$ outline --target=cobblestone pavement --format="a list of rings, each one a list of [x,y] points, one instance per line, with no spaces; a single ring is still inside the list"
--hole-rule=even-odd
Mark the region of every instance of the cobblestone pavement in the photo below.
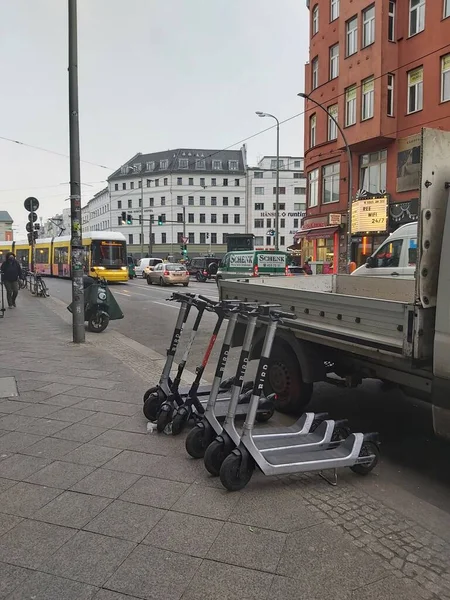
[[[392,488],[375,493],[375,484],[383,475],[375,473],[364,479],[348,471],[342,473],[337,487],[332,487],[315,474],[270,479],[258,474],[243,492],[229,494],[205,472],[202,462],[187,458],[183,439],[148,433],[142,411],[142,393],[161,368],[161,356],[114,333],[114,327],[98,336],[88,334],[86,346],[77,347],[70,343],[71,330],[61,306],[53,301],[33,298],[21,293],[17,309],[9,311],[0,322],[0,385],[17,381],[18,395],[0,398],[0,597],[12,600],[135,600],[139,599],[314,600],[450,599],[450,515],[425,503],[414,513],[409,497]]]

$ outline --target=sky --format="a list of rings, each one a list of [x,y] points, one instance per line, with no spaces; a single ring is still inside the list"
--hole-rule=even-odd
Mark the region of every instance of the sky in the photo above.
[[[255,110],[273,113],[282,121],[302,112],[304,103],[296,94],[304,89],[304,65],[308,57],[308,13],[305,0],[102,0],[78,0],[78,54],[80,133],[83,205],[106,184],[106,178],[137,152],[147,153],[180,147],[218,149],[229,147],[240,148],[243,139],[257,134],[274,123],[272,119],[256,117]],[[15,239],[25,238],[26,216],[22,201],[29,196],[36,196],[40,203],[39,216],[46,219],[68,207],[69,183],[67,0],[15,0],[1,3],[0,12],[0,162],[0,210],[8,210],[14,220]],[[303,156],[303,116],[298,116],[280,126],[280,155]],[[247,141],[248,161],[251,166],[262,156],[276,154],[276,132],[272,129]],[[4,137],[21,142],[13,144]]]

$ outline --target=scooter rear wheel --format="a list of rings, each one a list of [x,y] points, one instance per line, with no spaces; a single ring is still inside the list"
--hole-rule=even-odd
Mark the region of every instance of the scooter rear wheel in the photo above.
[[[240,451],[233,451],[224,461],[220,470],[220,479],[223,486],[230,491],[237,491],[243,489],[248,484],[252,477],[255,465],[253,458],[250,456],[246,456],[246,464],[243,466],[243,458]]]
[[[378,463],[380,452],[377,444],[370,441],[365,441],[362,446],[359,455],[360,457],[374,455],[371,461],[367,463],[360,464],[356,464],[350,467],[351,470],[356,473],[362,475],[366,475],[372,471]]]
[[[179,435],[183,430],[186,423],[188,419],[188,415],[187,414],[178,412],[173,419],[172,424],[172,435]]]
[[[151,394],[144,403],[143,412],[146,418],[150,421],[156,421],[158,412],[161,402],[158,394]]]
[[[225,444],[223,441],[213,440],[206,449],[204,457],[204,461],[205,467],[210,474],[215,477],[219,476],[221,467],[227,455]]]
[[[108,314],[102,311],[98,311],[88,317],[88,330],[95,333],[100,333],[104,331],[107,327],[109,323],[109,318]]]
[[[157,418],[157,431],[161,433],[162,432],[163,432],[166,427],[171,420],[171,411],[163,410],[161,410]]]
[[[260,423],[262,423],[266,422],[270,420],[274,414],[274,409],[270,410],[269,410],[262,412],[258,412],[256,416],[256,421]]]
[[[207,434],[204,428],[197,425],[191,429],[186,438],[185,446],[188,453],[192,458],[203,458],[207,447],[209,442],[207,438]]]

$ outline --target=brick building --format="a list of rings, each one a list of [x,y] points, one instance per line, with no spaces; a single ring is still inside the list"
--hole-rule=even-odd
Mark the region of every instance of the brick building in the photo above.
[[[305,169],[308,180],[307,193],[308,198],[307,213],[299,236],[302,240],[304,255],[330,264],[334,272],[344,269],[347,261],[347,221],[349,202],[349,167],[344,140],[328,113],[310,101],[315,100],[336,118],[343,130],[352,154],[353,178],[352,195],[354,216],[351,234],[351,258],[360,264],[387,235],[401,224],[417,219],[420,158],[420,134],[422,126],[450,130],[450,0],[307,0],[310,16],[310,55],[305,70],[305,91],[311,99],[306,101],[305,124]],[[370,224],[361,217],[362,209],[372,211],[372,198],[377,199],[378,211]]]

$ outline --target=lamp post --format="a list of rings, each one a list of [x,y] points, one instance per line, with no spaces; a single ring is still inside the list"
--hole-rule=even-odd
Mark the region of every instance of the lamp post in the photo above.
[[[143,178],[140,179],[141,189],[141,215],[140,213],[141,229],[140,237],[141,245],[141,259],[143,258],[144,250],[144,191]]]
[[[277,139],[276,162],[277,160],[276,173],[276,188],[275,211],[275,250],[279,251],[279,168],[280,164],[279,157],[279,128],[280,124],[278,118],[271,114],[259,111],[255,113],[260,117],[268,117],[272,118],[276,121]]]
[[[315,104],[318,108],[322,109],[335,124],[341,135],[345,144],[349,167],[348,186],[348,199],[347,222],[347,262],[351,262],[351,230],[352,208],[353,173],[352,153],[344,132],[342,128],[335,117],[331,114],[327,108],[305,93],[299,93],[298,96]]]

